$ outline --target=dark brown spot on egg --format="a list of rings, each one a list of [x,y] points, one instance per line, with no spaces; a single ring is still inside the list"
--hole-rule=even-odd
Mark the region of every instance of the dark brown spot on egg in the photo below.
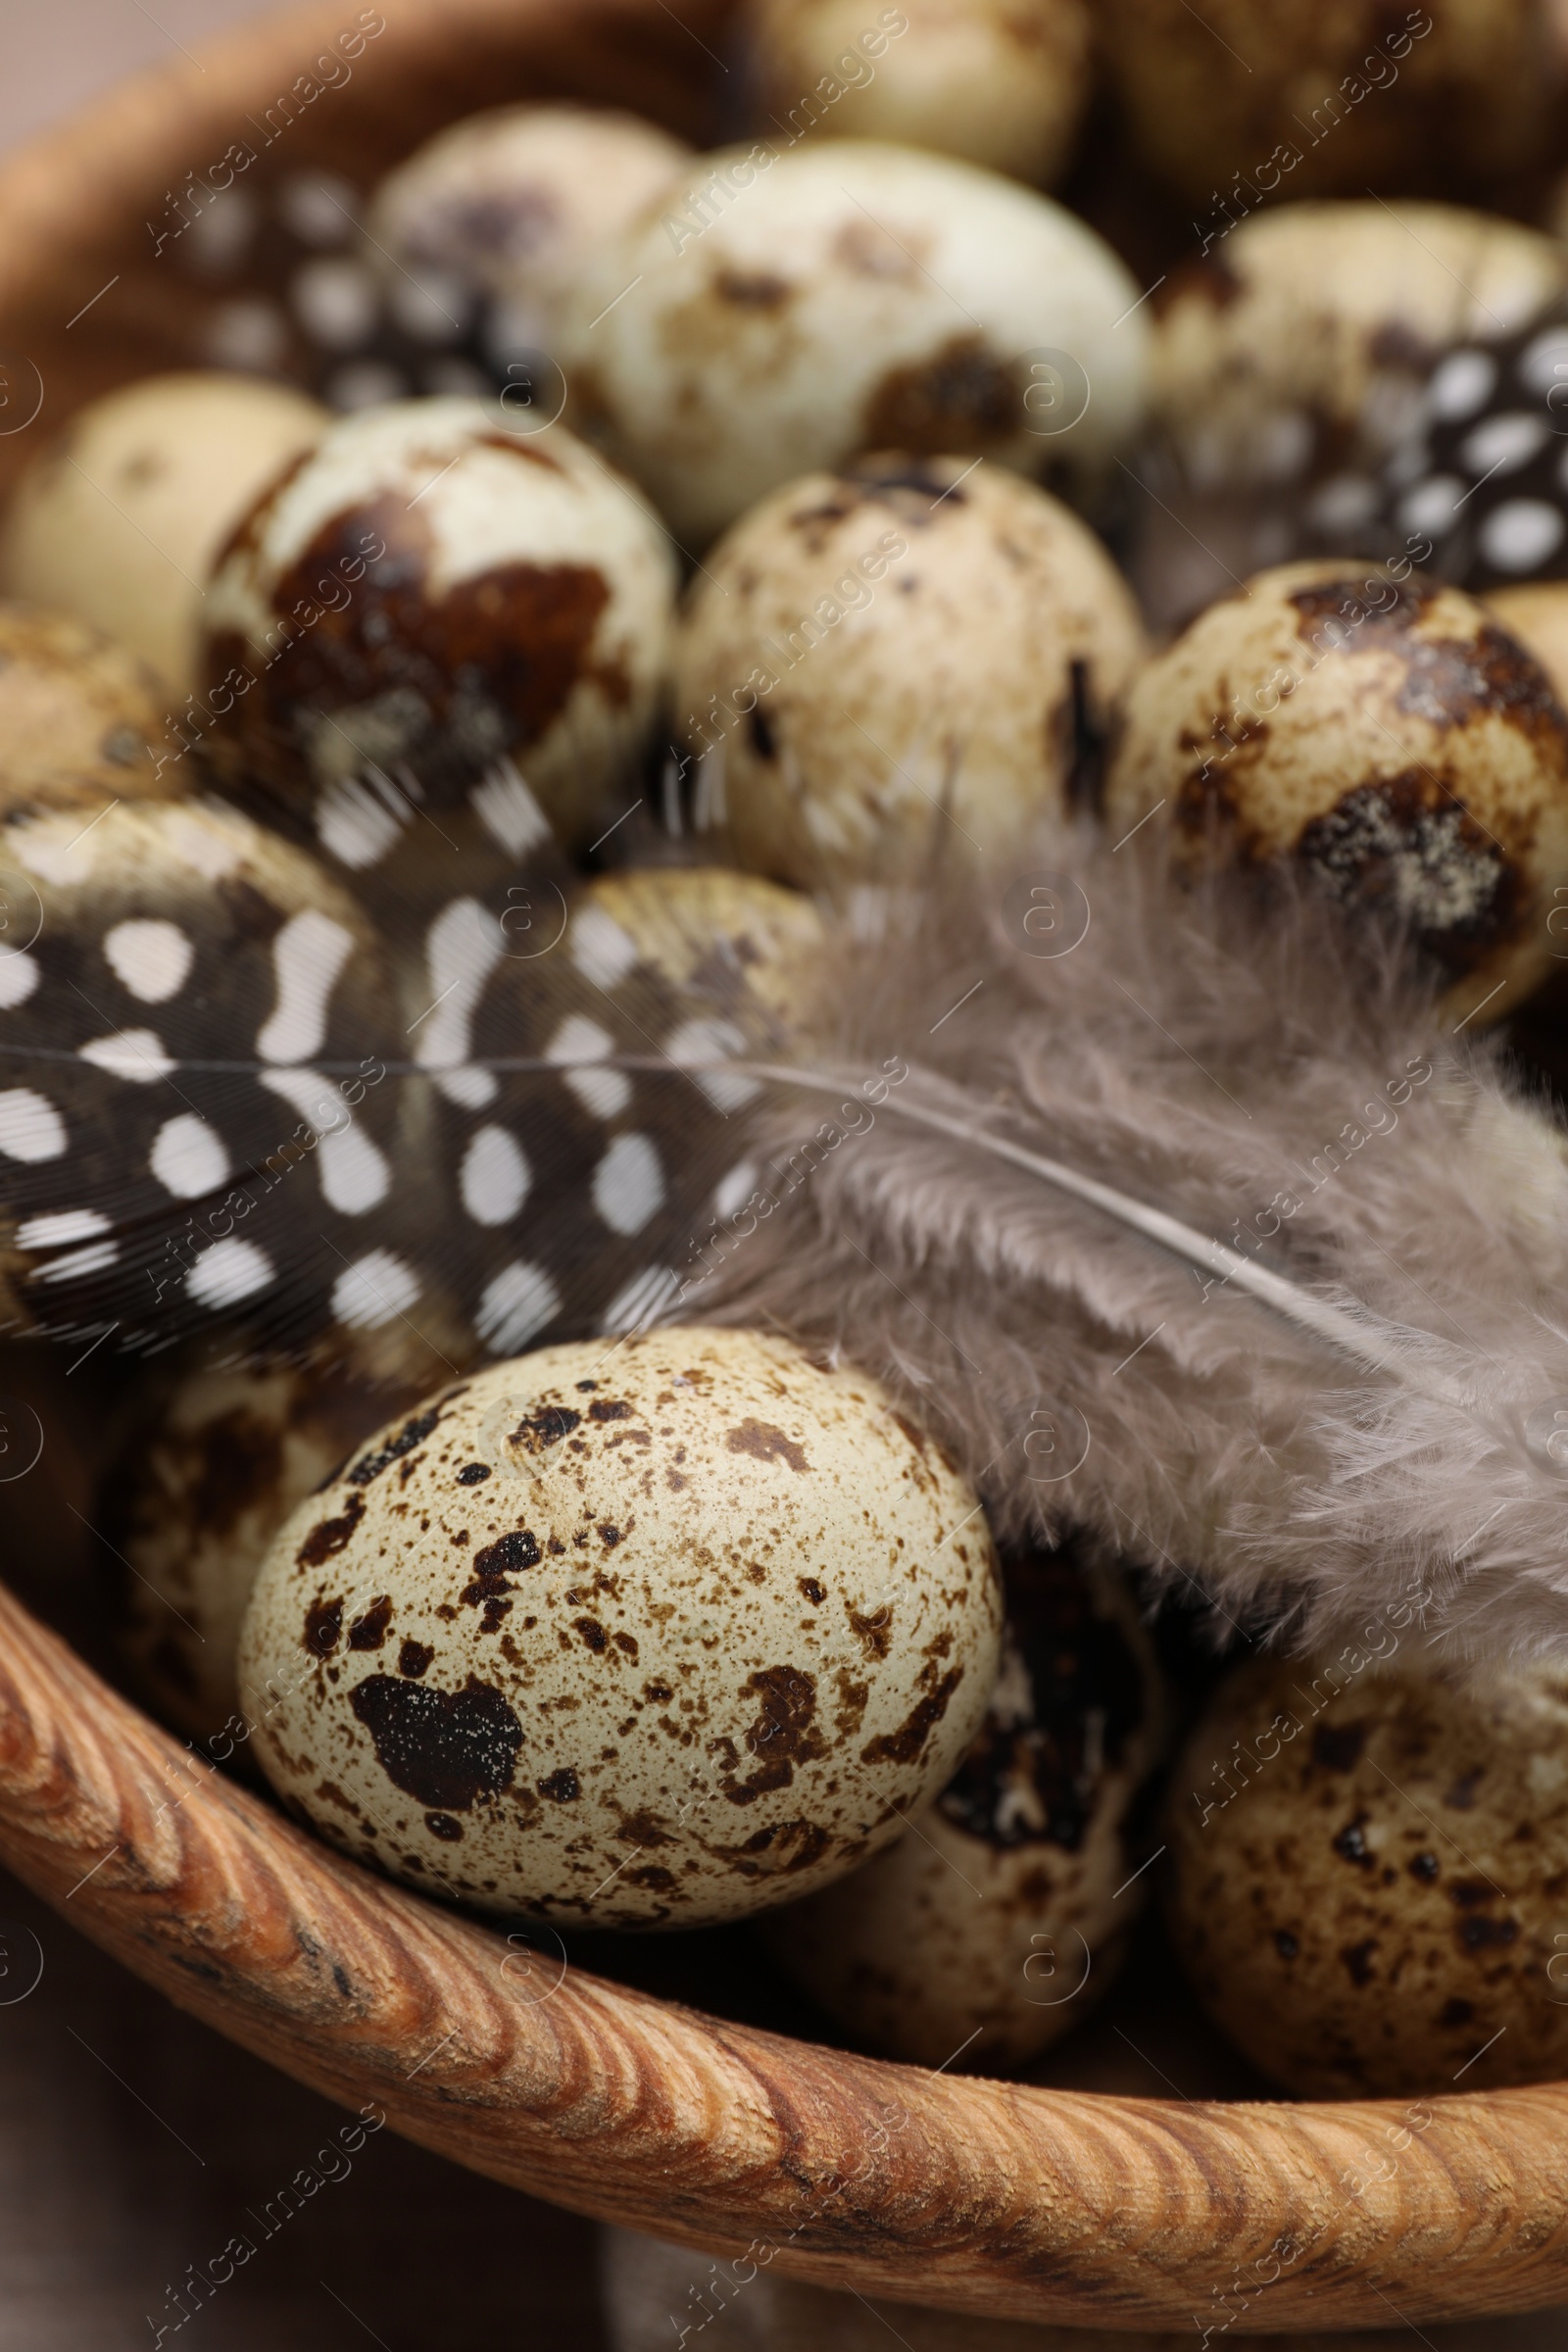
[[[490,1465],[475,1461],[467,1464],[457,1473],[457,1482],[460,1486],[470,1487],[488,1480],[492,1473]]]
[[[409,1637],[403,1642],[399,1654],[399,1672],[408,1677],[418,1679],[426,1672],[435,1654],[433,1646]]]
[[[425,1826],[431,1835],[444,1841],[454,1842],[462,1839],[464,1834],[462,1825],[452,1814],[431,1810],[424,1815]]]
[[[825,1589],[815,1578],[802,1577],[797,1580],[799,1589],[807,1599],[814,1605],[819,1605],[825,1597]]]
[[[1372,1955],[1376,1948],[1377,1938],[1370,1937],[1342,1948],[1339,1955],[1353,1984],[1359,1988],[1373,1982]]]
[[[569,1766],[560,1768],[550,1775],[538,1781],[537,1786],[540,1793],[553,1802],[564,1803],[576,1801],[580,1794],[580,1785],[575,1770]]]
[[[1473,2002],[1454,1995],[1446,2001],[1437,2020],[1439,2028],[1451,2030],[1471,2024],[1475,2014]]]
[[[918,1700],[897,1732],[874,1737],[859,1752],[863,1763],[889,1762],[900,1765],[915,1762],[924,1751],[932,1733],[945,1717],[952,1696],[964,1678],[964,1668],[955,1666]]]
[[[1299,1943],[1298,1937],[1288,1930],[1281,1929],[1274,1932],[1274,1942],[1280,1957],[1288,1961],[1293,1960],[1299,1954]]]
[[[886,1658],[892,1644],[893,1608],[886,1602],[872,1612],[863,1615],[846,1601],[846,1612],[850,1626],[865,1657],[878,1662]],[[822,1596],[819,1589],[814,1596],[820,1600]]]
[[[587,1409],[590,1422],[605,1423],[624,1420],[632,1417],[634,1407],[627,1401],[596,1397]]]
[[[810,1465],[803,1447],[775,1426],[749,1417],[744,1423],[728,1432],[725,1443],[731,1452],[748,1454],[763,1463],[781,1459],[796,1473],[809,1473]]]
[[[1358,1761],[1370,1727],[1365,1719],[1344,1725],[1319,1724],[1313,1731],[1311,1754],[1313,1764],[1328,1770],[1349,1772]]]
[[[511,1787],[523,1735],[519,1720],[500,1691],[470,1675],[463,1690],[449,1691],[377,1673],[362,1681],[351,1693],[352,1710],[370,1735],[380,1766],[392,1783],[426,1807],[449,1813],[467,1810],[480,1798],[497,1794]]]
[[[1445,1794],[1442,1800],[1446,1806],[1467,1812],[1475,1806],[1477,1789],[1484,1775],[1484,1767],[1473,1768],[1455,1781]]]
[[[769,312],[777,312],[793,297],[794,288],[789,281],[773,272],[762,270],[745,271],[725,267],[715,273],[712,282],[714,293],[724,302],[743,309]]]
[[[609,1638],[603,1625],[591,1616],[582,1616],[574,1620],[574,1626],[586,1646],[596,1654],[603,1654],[608,1646]]]
[[[755,1697],[759,1709],[745,1736],[746,1747],[759,1761],[756,1769],[741,1781],[731,1760],[724,1761],[719,1784],[731,1803],[747,1805],[760,1795],[792,1785],[796,1767],[825,1755],[827,1746],[816,1724],[816,1689],[814,1677],[791,1665],[779,1665],[756,1672],[741,1686],[741,1695]]]
[[[341,1636],[344,1603],[341,1597],[330,1600],[318,1600],[310,1607],[305,1618],[303,1637],[304,1645],[313,1655],[323,1657],[331,1653],[336,1647]]]
[[[1440,1876],[1440,1865],[1437,1857],[1429,1851],[1422,1851],[1413,1856],[1407,1866],[1410,1874],[1420,1882],[1431,1883]]]
[[[1456,1930],[1457,1940],[1465,1953],[1474,1953],[1488,1947],[1509,1945],[1517,1939],[1519,1932],[1518,1923],[1510,1918],[1495,1920],[1471,1913],[1458,1924]]]
[[[538,1542],[531,1531],[523,1529],[510,1532],[475,1552],[473,1566],[477,1576],[482,1578],[519,1572],[535,1567],[543,1557]]]
[[[802,1820],[794,1820],[759,1830],[740,1846],[715,1846],[712,1850],[719,1858],[729,1861],[743,1876],[789,1875],[810,1868],[833,1842],[829,1833],[820,1826]]]
[[[583,1416],[572,1408],[554,1405],[543,1405],[521,1420],[512,1434],[512,1443],[532,1451],[560,1443],[579,1427]]]
[[[348,1639],[349,1649],[356,1651],[366,1651],[379,1649],[384,1642],[393,1612],[393,1604],[390,1595],[382,1595],[374,1599],[367,1610],[351,1624]]]
[[[1412,767],[1347,790],[1333,808],[1307,822],[1298,839],[1297,854],[1318,883],[1342,904],[1370,906],[1410,929],[1419,947],[1449,972],[1468,971],[1523,921],[1530,895],[1520,856],[1477,822],[1455,793],[1425,767]]]
[[[980,333],[956,335],[923,360],[886,371],[871,391],[864,413],[861,438],[872,447],[936,455],[984,449],[1016,435],[1024,422],[1020,388],[1010,365],[999,358]]]
[[[439,1418],[439,1405],[435,1405],[407,1421],[399,1431],[378,1447],[363,1455],[343,1476],[346,1484],[363,1487],[371,1482],[392,1463],[408,1455],[432,1432]]]
[[[363,1494],[356,1493],[349,1497],[347,1508],[341,1516],[325,1519],[312,1529],[296,1554],[296,1564],[301,1567],[317,1567],[343,1550],[351,1541],[365,1513],[366,1505]]]

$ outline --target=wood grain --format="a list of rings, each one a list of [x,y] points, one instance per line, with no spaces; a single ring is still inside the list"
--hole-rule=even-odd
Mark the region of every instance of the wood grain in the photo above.
[[[1398,2106],[1247,2106],[1100,2097],[922,2074],[715,2021],[572,1969],[557,1984],[498,1936],[345,1864],[235,1786],[201,1771],[13,1598],[0,1593],[0,1856],[73,1922],[143,1978],[248,2048],[353,2108],[374,2098],[405,2134],[478,2171],[576,2209],[808,2278],[966,2311],[1118,2328],[1295,2332],[1544,2307],[1568,2295],[1568,2086],[1434,2100],[1413,2125]],[[0,352],[31,360],[46,391],[37,424],[0,439],[0,480],[91,392],[194,356],[179,289],[150,257],[145,223],[188,172],[206,167],[356,13],[337,0],[249,25],[204,56],[145,74],[0,169]],[[280,159],[372,174],[452,115],[515,94],[569,94],[636,106],[692,136],[711,129],[724,0],[682,0],[677,18],[656,0],[401,0],[342,89],[326,93],[279,143]]]
[[[231,1783],[199,1767],[9,1596],[0,1594],[0,1858],[77,1926],[181,2005],[348,2107],[375,2099],[399,2132],[478,2171],[584,2212],[825,2282],[969,2311],[1105,2327],[1220,2325],[1239,2278],[1250,2328],[1297,2329],[1542,2307],[1568,2294],[1568,2089],[1552,2086],[1430,2102],[1411,2128],[1400,2106],[1235,2106],[1095,2097],[925,2074],[714,2021],[585,1974],[521,1959],[503,1938],[340,1860]]]

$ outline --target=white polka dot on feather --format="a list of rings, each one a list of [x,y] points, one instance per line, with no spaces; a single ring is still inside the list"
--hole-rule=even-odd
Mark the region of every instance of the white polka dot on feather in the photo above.
[[[189,937],[174,923],[162,919],[129,919],[113,926],[104,940],[104,956],[122,986],[142,1003],[164,1003],[177,994],[186,981],[194,959],[194,949]]]
[[[665,1192],[663,1172],[656,1148],[645,1135],[634,1133],[616,1137],[596,1169],[591,1189],[595,1209],[612,1232],[630,1237],[643,1229],[663,1202]]]

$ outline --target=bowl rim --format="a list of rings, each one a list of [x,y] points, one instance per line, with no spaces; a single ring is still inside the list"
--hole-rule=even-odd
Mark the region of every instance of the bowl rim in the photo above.
[[[1407,2101],[1250,2104],[1095,2095],[930,2073],[732,2025],[569,1967],[543,1995],[503,1936],[341,1858],[158,1729],[0,1586],[0,1858],[72,1923],[184,2008],[313,2087],[351,2107],[373,2101],[408,2137],[544,2199],[750,2266],[960,2312],[1113,2329],[1154,2326],[1290,2333],[1545,2308],[1568,2297],[1568,2082]],[[146,205],[277,87],[279,73],[341,30],[342,0],[309,0],[136,75],[0,164],[0,351],[57,351]],[[542,79],[542,94],[602,96],[603,59],[617,59],[613,103],[645,73],[662,119],[701,125],[687,42],[720,41],[729,0],[686,0],[678,21],[656,0],[401,0],[360,62],[362,111],[413,89],[452,91],[454,55]],[[63,407],[118,378],[95,327],[65,366]]]

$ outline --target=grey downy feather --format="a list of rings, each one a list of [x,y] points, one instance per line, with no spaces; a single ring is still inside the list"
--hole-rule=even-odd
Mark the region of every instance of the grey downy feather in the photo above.
[[[1435,1647],[1464,1654],[1525,1651],[1568,1640],[1568,1168],[1562,1133],[1495,1044],[1454,1031],[1396,942],[1352,938],[1335,909],[1287,886],[1173,884],[1157,846],[1055,838],[1030,852],[1055,927],[1037,937],[1017,875],[862,898],[837,929],[803,1022],[796,1088],[770,1088],[759,1110],[752,1199],[700,1237],[679,1309],[688,1318],[765,1321],[877,1373],[954,1448],[1007,1535],[1085,1526],[1165,1578],[1197,1585],[1222,1619],[1311,1646],[1352,1639],[1390,1608],[1416,1609]]]

